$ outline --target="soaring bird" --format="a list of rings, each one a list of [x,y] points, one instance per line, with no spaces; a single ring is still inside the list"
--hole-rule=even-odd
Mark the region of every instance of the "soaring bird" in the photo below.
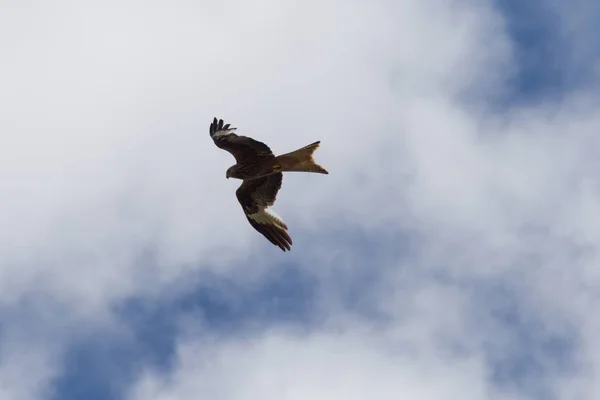
[[[214,118],[208,131],[216,146],[231,153],[237,163],[226,170],[226,178],[234,178],[244,180],[236,191],[236,196],[251,226],[264,236],[273,244],[285,251],[291,250],[292,240],[287,231],[287,226],[281,217],[268,208],[274,204],[277,194],[281,187],[284,172],[292,171],[328,174],[326,170],[314,161],[313,154],[320,144],[320,140],[292,152],[276,156],[266,144],[248,137],[235,134],[236,129],[228,124],[224,125],[223,120]]]

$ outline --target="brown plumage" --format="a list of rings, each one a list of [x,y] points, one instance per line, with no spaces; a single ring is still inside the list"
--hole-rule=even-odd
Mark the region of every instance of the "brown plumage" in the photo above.
[[[285,251],[291,249],[292,240],[287,231],[287,224],[268,207],[274,204],[278,192],[281,187],[283,176],[282,172],[308,172],[324,174],[329,173],[314,161],[313,154],[320,144],[318,141],[294,151],[276,156],[266,144],[245,136],[239,136],[233,132],[238,128],[231,128],[229,124],[224,125],[223,120],[214,119],[210,125],[209,132],[216,146],[231,153],[236,158],[236,164],[230,167],[225,174],[227,178],[234,178],[244,180],[235,193],[250,224],[273,244]]]
[[[320,145],[320,140],[297,150],[275,157],[275,163],[281,166],[281,170],[284,171],[310,172],[328,174],[326,170],[315,162],[313,158],[313,154]]]
[[[284,251],[291,250],[292,240],[287,231],[287,226],[280,217],[267,208],[272,205],[275,201],[277,193],[281,187],[283,175],[282,173],[277,173],[255,179],[245,180],[236,191],[236,196],[242,207],[250,224],[273,244],[279,247]]]

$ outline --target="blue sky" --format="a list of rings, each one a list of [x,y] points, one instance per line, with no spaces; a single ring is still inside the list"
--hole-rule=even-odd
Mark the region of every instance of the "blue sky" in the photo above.
[[[527,99],[556,95],[568,89],[565,84],[567,72],[565,62],[562,58],[565,50],[561,38],[560,16],[545,3],[536,1],[530,2],[506,1],[499,1],[497,6],[507,18],[508,32],[515,46],[519,71],[514,78],[515,95]]]
[[[519,71],[514,78],[515,93],[512,102],[519,103],[523,101],[538,101],[548,97],[560,97],[589,83],[593,78],[595,66],[593,61],[598,55],[597,49],[585,41],[580,41],[578,34],[585,36],[593,36],[598,33],[598,28],[592,23],[600,14],[600,8],[592,2],[579,1],[572,3],[572,8],[550,1],[536,0],[529,2],[507,0],[496,2],[496,7],[505,16],[507,23],[507,31],[514,45]]]
[[[412,399],[594,399],[600,397],[600,318],[595,317],[598,305],[600,241],[597,219],[600,196],[599,149],[597,22],[600,6],[584,0],[566,5],[554,0],[463,1],[425,0],[307,3],[229,0],[218,3],[159,2],[77,3],[9,2],[0,20],[2,106],[7,112],[0,122],[2,134],[0,184],[7,194],[0,212],[0,224],[6,227],[0,246],[0,399],[331,399],[396,399],[399,392]],[[234,194],[238,183],[223,178],[234,158],[212,145],[207,128],[214,115],[282,153],[321,139],[316,158],[331,175],[287,174],[274,208],[285,220],[295,241],[291,252],[284,254],[248,226]]]

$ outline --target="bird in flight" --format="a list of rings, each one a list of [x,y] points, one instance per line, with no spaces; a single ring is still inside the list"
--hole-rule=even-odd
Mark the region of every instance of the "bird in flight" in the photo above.
[[[226,170],[226,178],[234,178],[244,180],[236,191],[236,196],[251,226],[264,236],[273,244],[285,251],[291,250],[292,240],[287,231],[287,226],[281,217],[268,208],[274,204],[278,192],[282,184],[283,172],[293,171],[329,174],[326,170],[314,161],[313,154],[320,144],[320,140],[292,152],[276,156],[266,144],[248,137],[238,135],[234,133],[237,128],[230,127],[230,123],[225,125],[223,120],[214,118],[208,131],[216,146],[231,153],[237,163]]]

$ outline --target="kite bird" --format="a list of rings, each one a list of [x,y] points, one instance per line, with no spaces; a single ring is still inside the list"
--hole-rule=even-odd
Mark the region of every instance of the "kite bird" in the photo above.
[[[266,144],[245,136],[240,136],[234,133],[237,128],[230,127],[230,124],[224,125],[223,120],[214,119],[209,128],[209,133],[216,146],[231,153],[235,158],[236,164],[227,169],[225,178],[234,178],[244,180],[235,193],[251,226],[264,236],[272,243],[285,251],[291,249],[292,240],[287,231],[287,227],[284,221],[268,207],[273,205],[282,184],[283,172],[292,171],[328,174],[326,170],[314,162],[312,155],[319,146],[320,140],[292,152],[276,156]]]

